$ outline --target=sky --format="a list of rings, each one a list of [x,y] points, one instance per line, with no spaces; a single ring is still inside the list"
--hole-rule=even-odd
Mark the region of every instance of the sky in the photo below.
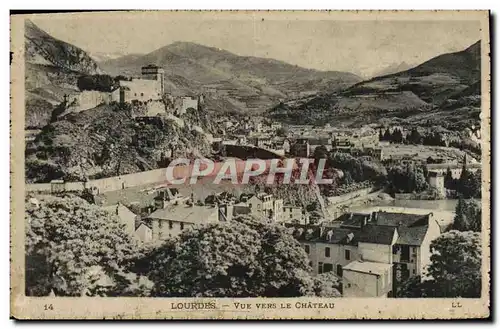
[[[389,66],[405,62],[414,66],[440,54],[463,50],[480,39],[480,23],[476,20],[380,20],[368,20],[338,19],[327,15],[319,16],[279,16],[252,14],[240,15],[230,14],[217,16],[193,13],[172,13],[162,15],[151,11],[137,14],[73,15],[62,14],[31,17],[32,21],[52,36],[80,47],[92,55],[101,54],[123,55],[150,52],[177,41],[188,41],[227,50],[238,55],[254,56],[278,59],[289,63],[308,68],[351,72],[368,78]]]

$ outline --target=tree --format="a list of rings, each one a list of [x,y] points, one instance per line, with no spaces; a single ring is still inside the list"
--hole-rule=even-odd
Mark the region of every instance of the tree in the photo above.
[[[282,127],[276,130],[276,136],[282,137],[286,137],[288,133],[286,129]]]
[[[422,139],[423,141],[422,135],[419,133],[417,128],[415,127],[414,126],[411,130],[410,134],[407,137],[408,142],[412,144],[422,144]]]
[[[383,140],[386,141],[390,141],[391,139],[392,134],[391,133],[389,129],[390,128],[386,128],[386,129],[383,136]]]
[[[400,166],[391,167],[388,172],[388,176],[389,186],[395,193],[406,193],[421,192],[427,189],[428,187],[425,176],[424,169],[421,167],[408,164],[404,167]]]
[[[393,132],[390,140],[395,143],[402,143],[403,141],[403,136],[401,130],[399,128],[395,128]]]
[[[419,276],[411,277],[402,284],[396,293],[396,297],[409,298],[431,297],[442,298],[454,298],[458,297],[471,298],[481,297],[481,250],[479,233],[471,232],[450,231],[443,234],[431,243],[430,249],[431,253],[431,263],[427,269],[428,279],[423,279]]]
[[[444,179],[444,184],[445,188],[452,190],[455,190],[457,185],[457,183],[455,179],[453,178],[451,169],[448,166]]]
[[[458,202],[456,207],[454,220],[450,227],[452,230],[481,232],[481,228],[482,214],[481,207],[480,203],[472,199],[467,200],[460,198]]]
[[[472,298],[481,296],[481,251],[480,234],[476,232],[462,232],[454,230],[445,233],[432,242],[430,247],[431,253],[431,263],[428,268],[428,274],[432,279],[425,282],[425,292],[427,296],[438,297],[461,297]]]
[[[421,276],[413,276],[402,282],[395,293],[395,297],[400,298],[422,298],[425,294],[424,286],[422,282]]]
[[[328,151],[326,147],[327,146],[321,145],[314,149],[313,157],[318,164],[319,159],[327,159],[328,157]]]
[[[460,177],[457,183],[457,191],[462,197],[467,198],[481,198],[481,185],[482,187],[481,178],[481,171],[479,170],[474,173],[472,173],[464,166]]]
[[[97,74],[93,75],[84,75],[79,77],[77,81],[77,86],[81,91],[86,90],[94,90],[104,92],[109,92],[116,88],[119,84],[119,81],[106,74]]]
[[[341,285],[342,287],[341,281],[337,275],[333,272],[327,272],[318,275],[314,277],[314,291],[316,296],[321,297],[329,298],[336,297],[341,297]]]
[[[120,223],[116,216],[111,214],[97,206],[88,204],[85,200],[74,196],[57,197],[53,196],[44,196],[37,199],[30,199],[25,215],[27,226],[26,249],[26,294],[32,296],[47,296],[52,291],[57,295],[63,296],[104,295],[120,295],[126,291],[133,294],[132,290],[128,290],[133,283],[146,282],[133,274],[125,271],[127,264],[136,253],[132,239],[127,235],[124,225]]]
[[[287,297],[309,295],[313,294],[313,279],[309,276],[310,269],[306,253],[297,241],[289,234],[283,226],[260,222],[250,217],[242,216],[228,222],[213,223],[194,227],[185,231],[176,239],[166,243],[154,251],[148,262],[152,264],[149,277],[155,283],[154,296],[187,297]]]

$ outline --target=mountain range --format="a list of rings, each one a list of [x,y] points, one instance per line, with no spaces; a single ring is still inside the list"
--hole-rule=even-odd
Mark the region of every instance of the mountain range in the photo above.
[[[205,93],[207,107],[216,111],[241,112],[250,111],[254,112],[263,111],[277,104],[282,100],[329,91],[338,91],[361,81],[360,77],[349,72],[321,71],[303,68],[273,59],[244,56],[239,56],[224,50],[188,42],[176,42],[147,54],[131,54],[122,56],[118,53],[94,53],[90,54],[75,46],[51,36],[27,19],[25,27],[26,69],[26,126],[42,126],[47,123],[53,108],[62,101],[65,94],[77,93],[76,82],[78,75],[104,73],[114,76],[123,75],[131,77],[140,76],[140,70],[143,65],[156,64],[166,71],[165,85],[166,91],[176,95],[188,95]]]
[[[278,120],[293,123],[363,124],[390,120],[401,123],[433,124],[444,119],[447,124],[456,125],[457,130],[477,121],[480,107],[480,41],[462,51],[440,55],[421,64],[405,70],[406,63],[394,64],[384,70],[386,74],[365,80],[352,73],[335,71],[321,71],[303,68],[273,59],[237,55],[224,50],[188,42],[176,42],[146,54],[131,54],[123,56],[119,54],[90,54],[75,46],[54,38],[27,19],[25,28],[26,98],[26,125],[41,127],[48,123],[52,111],[63,99],[64,95],[78,92],[76,81],[80,75],[102,73],[113,75],[139,76],[141,67],[150,64],[160,65],[165,71],[165,90],[175,95],[205,94],[207,109],[222,112],[264,113]],[[98,63],[94,58],[106,58]]]
[[[279,100],[309,94],[313,94],[328,90],[340,90],[361,81],[360,77],[347,72],[330,71],[326,72],[303,68],[280,61],[272,59],[244,56],[239,56],[224,50],[188,42],[176,42],[144,55],[130,55],[98,63],[102,69],[112,75],[124,74],[131,76],[136,76],[140,74],[140,68],[145,65],[155,64],[165,69],[166,77],[166,89],[173,94],[207,93],[212,101],[224,99],[224,106],[229,109],[243,111],[265,109],[277,104]]]
[[[349,125],[359,125],[367,123],[388,121],[399,124],[446,125],[453,130],[460,130],[479,123],[481,89],[480,84],[481,73],[480,68],[480,43],[479,41],[462,51],[440,55],[410,69],[396,73],[377,77],[357,83],[339,92],[331,92],[301,99],[292,100],[281,104],[270,111],[270,117],[279,118],[289,122],[308,121],[308,123],[326,123]]]

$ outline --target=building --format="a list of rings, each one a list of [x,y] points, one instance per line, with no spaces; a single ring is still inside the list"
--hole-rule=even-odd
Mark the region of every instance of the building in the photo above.
[[[325,138],[318,137],[320,138],[310,138],[309,137],[308,142],[310,146],[310,152],[314,152],[314,150],[318,147],[322,146],[326,148],[328,151],[332,150],[332,140],[331,138],[323,137]]]
[[[274,131],[278,130],[282,128],[282,124],[278,122],[272,122],[270,126],[271,130],[275,130]]]
[[[200,97],[186,96],[181,96],[179,97],[174,97],[173,100],[173,104],[174,110],[177,115],[182,115],[186,113],[188,109],[190,109],[191,108],[197,110],[201,102]]]
[[[309,257],[314,274],[333,271],[343,279],[343,295],[354,297],[379,297],[392,296],[402,282],[413,276],[425,276],[427,267],[430,263],[430,243],[441,234],[441,230],[432,213],[423,215],[419,214],[393,213],[379,211],[367,214],[346,213],[336,220],[337,224],[332,226],[294,225],[286,225],[292,228],[292,234],[303,246]]]
[[[288,205],[284,205],[283,207],[283,211],[282,220],[285,222],[298,223],[302,223],[304,219],[303,211],[302,207],[298,206]]]
[[[135,222],[137,217],[138,216],[121,203],[117,203],[119,204],[103,207],[108,212],[117,216],[121,223],[125,225],[125,230],[130,236],[134,236],[136,230],[135,226]]]
[[[252,215],[261,218],[272,218],[272,213],[274,209],[273,200],[273,196],[269,194],[265,193],[260,193],[249,196],[246,202],[251,210]]]
[[[148,222],[151,223],[152,233],[153,240],[160,240],[178,236],[185,228],[198,224],[214,223],[219,221],[219,216],[218,207],[212,206],[200,206],[184,203],[186,204],[171,205],[166,208],[156,210],[147,217]]]
[[[185,202],[188,198],[179,193],[178,189],[174,188],[167,188],[162,190],[158,191],[157,196],[155,196],[154,201],[154,205],[156,209],[164,209],[171,205],[180,203]]]
[[[239,210],[237,211],[242,214],[248,213],[255,217],[268,219],[277,222],[286,221],[286,217],[284,216],[284,212],[283,199],[275,199],[272,194],[263,193],[254,194],[244,195],[241,196],[241,202],[234,206],[235,211],[236,213],[236,209],[241,209],[246,207],[249,211]]]
[[[151,64],[141,68],[141,71],[142,79],[148,80],[152,80],[160,82],[160,90],[163,95],[164,91],[164,78],[165,74],[164,69],[152,64]]]
[[[392,290],[391,281],[392,283],[392,266],[386,263],[366,262],[354,261],[343,267],[343,278],[346,283],[344,283],[342,288],[343,292],[343,297],[388,297],[388,295]]]
[[[302,224],[285,224],[289,227],[293,228],[292,234],[303,246],[305,251],[308,255],[314,275],[334,271],[340,277],[342,277],[342,268],[354,260],[359,259],[356,236],[356,231],[348,228],[331,227]]]
[[[435,189],[436,190],[439,197],[444,197],[446,196],[444,180],[444,175],[440,172],[438,172],[430,171],[428,175],[428,182],[430,187]]]
[[[273,204],[273,210],[272,217],[273,221],[278,222],[283,221],[283,212],[284,208],[283,203],[283,199],[274,199]]]
[[[69,112],[78,112],[83,111],[94,108],[102,104],[109,104],[112,102],[120,102],[120,92],[119,88],[117,88],[110,92],[104,92],[93,90],[84,90],[74,95],[69,96],[65,96],[66,106],[66,110]]]
[[[361,149],[378,147],[379,143],[379,138],[378,134],[376,130],[370,128],[366,129],[362,128],[358,130],[336,130],[329,132],[333,140],[333,149],[348,148],[356,148]]]
[[[161,100],[164,93],[164,70],[156,65],[149,65],[141,68],[141,78],[134,78],[130,81],[120,81],[120,96],[119,98],[121,103],[129,103],[134,101],[145,102],[157,100]]]
[[[153,235],[151,227],[150,227],[146,224],[147,223],[141,222],[136,226],[135,235],[136,239],[144,243],[147,243],[152,241],[153,239]]]
[[[463,163],[438,163],[436,164],[427,164],[426,166],[429,173],[432,172],[441,174],[445,176],[449,168],[452,174],[452,178],[459,179],[462,173],[464,167]],[[466,169],[471,172],[475,172],[481,169],[482,167],[481,163],[466,163]]]
[[[311,154],[311,150],[309,142],[309,139],[308,139],[300,138],[302,139],[297,139],[295,143],[290,147],[290,153],[292,156],[308,158]]]

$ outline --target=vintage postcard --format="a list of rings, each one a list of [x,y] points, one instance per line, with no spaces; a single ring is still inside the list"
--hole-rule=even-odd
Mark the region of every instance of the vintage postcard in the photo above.
[[[17,319],[473,319],[490,317],[490,46],[489,11],[125,11],[11,15],[11,316]]]

